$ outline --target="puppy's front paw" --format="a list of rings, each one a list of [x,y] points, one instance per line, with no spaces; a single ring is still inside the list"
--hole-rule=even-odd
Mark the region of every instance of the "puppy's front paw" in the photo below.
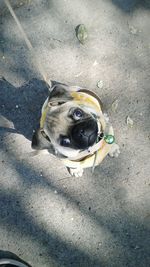
[[[118,157],[120,153],[120,150],[119,145],[114,143],[112,146],[110,151],[109,154],[110,157]]]
[[[73,168],[75,169],[69,168],[68,169],[69,173],[73,176],[77,177],[81,177],[83,174],[83,169],[77,169]]]

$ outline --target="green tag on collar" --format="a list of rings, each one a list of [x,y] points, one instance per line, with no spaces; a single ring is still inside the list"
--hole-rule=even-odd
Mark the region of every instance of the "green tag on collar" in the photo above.
[[[105,142],[109,144],[113,144],[115,141],[115,139],[113,135],[105,135],[104,138]]]

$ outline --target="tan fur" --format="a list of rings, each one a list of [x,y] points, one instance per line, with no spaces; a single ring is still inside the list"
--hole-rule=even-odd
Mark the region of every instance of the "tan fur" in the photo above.
[[[42,109],[42,114],[40,124],[41,128],[50,140],[51,144],[55,151],[57,155],[62,159],[65,166],[69,168],[71,174],[77,176],[81,176],[84,168],[93,167],[93,163],[95,166],[99,165],[109,152],[111,156],[116,156],[120,153],[118,145],[114,144],[108,144],[103,140],[94,145],[87,151],[82,151],[68,147],[64,147],[59,144],[58,139],[60,135],[67,136],[74,122],[68,115],[72,108],[79,108],[83,110],[85,115],[85,119],[93,118],[97,117],[100,133],[101,131],[105,132],[107,127],[107,134],[115,135],[114,134],[111,124],[108,128],[108,119],[103,113],[101,107],[101,102],[98,97],[92,92],[88,90],[82,89],[77,88],[79,87],[72,87],[70,88],[61,84],[57,84],[52,90],[49,98],[45,102]],[[41,134],[38,139],[42,141],[42,145],[47,146],[49,141],[45,145],[45,140],[42,139],[44,138]]]

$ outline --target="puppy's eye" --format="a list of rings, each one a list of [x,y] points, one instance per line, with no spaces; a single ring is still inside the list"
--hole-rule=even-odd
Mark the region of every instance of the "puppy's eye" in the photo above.
[[[83,113],[82,110],[78,109],[75,109],[73,113],[73,118],[76,120],[78,120],[82,118],[83,117]]]
[[[65,136],[61,136],[60,139],[60,145],[65,147],[69,147],[70,145],[70,139],[69,138]]]

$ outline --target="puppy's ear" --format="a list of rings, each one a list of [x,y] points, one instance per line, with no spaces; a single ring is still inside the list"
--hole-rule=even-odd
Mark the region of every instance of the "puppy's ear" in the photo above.
[[[64,103],[73,99],[73,97],[72,97],[70,92],[68,91],[70,90],[67,90],[69,87],[65,85],[61,84],[56,84],[56,86],[55,84],[51,90],[49,97],[49,105],[53,105],[52,106],[56,105],[60,105]]]
[[[46,136],[43,135],[40,129],[39,129],[37,130],[36,130],[34,134],[33,134],[31,147],[34,149],[38,150],[49,149],[51,147],[51,143]]]

